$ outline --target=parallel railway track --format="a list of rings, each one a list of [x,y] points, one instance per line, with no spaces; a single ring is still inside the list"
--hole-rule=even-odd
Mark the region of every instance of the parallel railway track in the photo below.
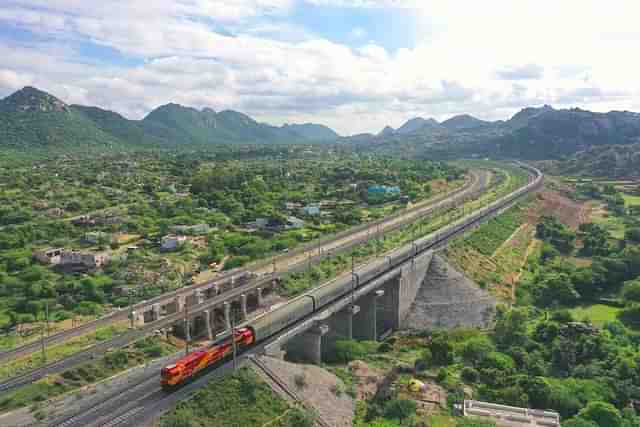
[[[228,361],[218,366],[172,394],[164,394],[160,388],[158,371],[154,376],[144,377],[138,383],[123,390],[123,394],[114,393],[111,399],[102,400],[64,417],[52,421],[48,425],[52,427],[99,426],[122,427],[147,425],[157,419],[161,414],[174,406],[179,401],[193,395],[198,388],[214,377],[219,377],[230,371],[232,362]],[[481,210],[481,214],[471,214],[468,219],[464,220],[463,227],[456,228],[453,233],[444,233],[442,238],[436,240],[425,250],[433,250],[444,245],[453,238],[464,233],[479,223],[488,219],[510,206],[520,197],[538,188],[542,180],[542,176],[537,171],[538,177],[523,188]],[[276,340],[285,330],[280,330],[270,338],[250,348],[239,357],[241,361],[252,355],[261,353],[268,344]],[[326,309],[333,302],[319,308],[309,316],[297,320],[295,324],[288,326],[286,330],[294,328],[308,321],[318,313]],[[122,406],[123,401],[130,402]],[[261,316],[266,316],[271,313],[267,313]]]

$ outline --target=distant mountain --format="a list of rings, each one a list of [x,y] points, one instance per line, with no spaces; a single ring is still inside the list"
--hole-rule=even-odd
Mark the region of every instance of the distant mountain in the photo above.
[[[551,173],[565,175],[595,177],[624,178],[633,178],[637,179],[640,175],[640,144],[634,144],[630,145],[617,145],[593,147],[587,150],[579,152],[562,161],[546,162],[545,170]]]
[[[381,132],[376,135],[379,137],[387,137],[395,134],[396,132],[396,130],[389,126],[386,126]]]
[[[413,118],[409,120],[399,128],[398,128],[396,132],[403,135],[417,133],[424,133],[434,131],[447,131],[434,119]]]
[[[324,125],[309,123],[303,124],[285,124],[282,128],[284,130],[292,132],[311,141],[333,141],[339,139],[340,135],[330,128]]]
[[[105,149],[117,148],[123,145],[122,141],[113,135],[102,130],[90,119],[80,112],[70,107],[60,100],[47,93],[31,87],[26,87],[0,101],[0,147],[4,147],[23,150],[59,148],[90,149],[94,148]]]
[[[167,142],[146,132],[140,121],[130,120],[125,118],[119,114],[108,110],[104,110],[97,107],[90,107],[78,105],[71,105],[72,109],[81,113],[93,122],[101,130],[118,138],[122,141],[133,145],[142,144],[161,145]]]
[[[528,107],[523,109],[514,115],[511,119],[506,122],[506,126],[512,129],[517,129],[526,126],[530,120],[538,116],[547,112],[555,111],[550,105],[545,105],[539,108],[532,107]]]
[[[460,131],[465,130],[476,129],[484,127],[491,126],[492,122],[483,121],[472,116],[467,114],[461,114],[453,117],[441,123],[441,125],[451,131]]]
[[[302,143],[336,140],[340,136],[328,127],[315,124],[289,125],[278,127],[258,122],[245,114],[230,109],[218,113],[208,108],[200,110],[172,103],[161,106],[152,111],[142,120],[129,120],[117,113],[92,106],[68,105],[50,94],[31,87],[26,87],[0,101],[0,145],[17,149],[36,147],[46,149],[58,148],[71,149],[84,147],[121,149],[149,146],[175,146],[195,144],[234,143]]]
[[[640,114],[623,111],[613,111],[606,113],[597,113],[579,109],[572,109],[556,110],[549,107],[544,107],[535,111],[529,109],[519,113],[504,125],[512,130],[492,143],[489,148],[497,154],[504,156],[519,157],[529,159],[551,159],[565,157],[598,146],[635,144],[640,142]],[[517,119],[517,126],[512,122]]]

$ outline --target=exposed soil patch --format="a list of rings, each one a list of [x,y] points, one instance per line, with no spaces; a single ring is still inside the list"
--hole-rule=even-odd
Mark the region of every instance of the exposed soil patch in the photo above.
[[[385,373],[381,370],[373,367],[362,361],[354,361],[348,364],[349,370],[354,378],[354,383],[356,386],[356,392],[357,400],[367,400],[373,398],[384,381]]]
[[[537,211],[543,214],[551,214],[564,224],[569,227],[575,230],[583,223],[589,220],[590,207],[585,203],[579,203],[572,200],[556,191],[547,189],[539,193],[540,204],[539,202]]]
[[[352,398],[344,392],[345,386],[341,380],[331,373],[317,366],[295,364],[283,361],[275,358],[263,357],[262,361],[273,373],[302,399],[317,410],[324,421],[333,426],[340,427],[352,427],[355,408],[355,404]]]

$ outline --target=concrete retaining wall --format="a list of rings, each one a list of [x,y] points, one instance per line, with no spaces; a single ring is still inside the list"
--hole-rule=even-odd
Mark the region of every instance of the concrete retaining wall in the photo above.
[[[487,292],[481,289],[439,256],[435,255],[431,261],[424,280],[403,323],[403,328],[410,329],[451,329],[457,327],[489,327],[495,314],[496,299]]]

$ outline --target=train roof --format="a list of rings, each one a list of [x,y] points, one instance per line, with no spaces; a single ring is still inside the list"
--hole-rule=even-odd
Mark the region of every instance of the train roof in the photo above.
[[[195,351],[181,358],[177,361],[176,360],[176,364],[180,364],[180,363],[184,364],[188,364],[196,360],[205,355],[206,355],[206,351]]]

